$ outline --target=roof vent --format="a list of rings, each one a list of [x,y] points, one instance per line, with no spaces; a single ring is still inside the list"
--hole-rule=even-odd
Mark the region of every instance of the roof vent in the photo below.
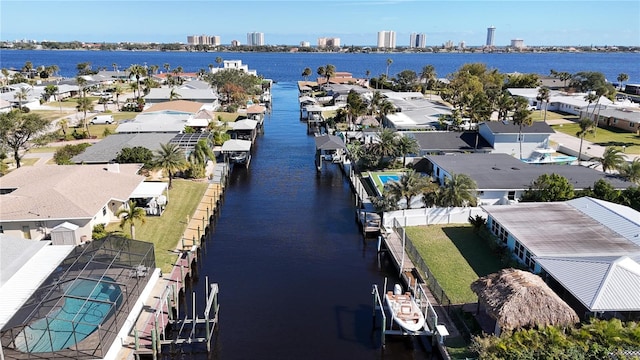
[[[512,170],[521,170],[519,168],[515,167],[511,167]]]
[[[498,168],[494,166],[494,167],[491,168],[494,170],[500,170],[500,168]]]

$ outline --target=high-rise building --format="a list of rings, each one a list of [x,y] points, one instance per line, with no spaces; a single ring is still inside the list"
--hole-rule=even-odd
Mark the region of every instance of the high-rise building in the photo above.
[[[210,45],[217,46],[221,44],[220,40],[220,36],[197,35],[192,35],[194,36],[187,36],[187,43],[190,45]]]
[[[489,26],[491,27],[487,28],[487,33],[486,46],[494,46],[495,27],[493,26]]]
[[[409,48],[425,48],[426,44],[426,34],[422,33],[411,33],[410,35],[410,39]]]
[[[524,41],[523,39],[512,39],[511,42],[511,46],[512,48],[521,49],[525,48]]]
[[[318,38],[318,48],[325,48],[340,47],[340,38],[326,37],[320,37],[322,38]]]
[[[258,32],[252,32],[247,34],[247,45],[252,46],[263,46],[264,44],[264,33]]]
[[[378,34],[377,47],[380,48],[385,48],[394,49],[396,46],[396,36],[395,31],[379,31]]]

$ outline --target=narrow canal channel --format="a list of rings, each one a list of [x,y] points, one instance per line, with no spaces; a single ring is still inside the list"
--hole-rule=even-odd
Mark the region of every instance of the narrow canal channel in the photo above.
[[[220,320],[211,359],[431,359],[418,340],[388,339],[385,351],[381,353],[378,333],[372,335],[372,283],[382,286],[385,276],[392,283],[398,280],[394,269],[385,261],[379,266],[375,240],[364,241],[355,221],[354,200],[348,183],[336,165],[325,166],[320,174],[316,172],[314,164],[314,137],[306,134],[306,123],[300,122],[295,83],[276,83],[273,90],[273,112],[265,121],[265,134],[257,139],[249,169],[236,169],[232,172],[220,216],[208,241],[203,259],[200,281],[194,288],[202,293],[204,275],[220,286]]]

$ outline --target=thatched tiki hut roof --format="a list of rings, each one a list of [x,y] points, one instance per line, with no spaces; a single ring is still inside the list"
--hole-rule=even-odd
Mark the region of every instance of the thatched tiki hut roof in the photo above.
[[[496,320],[500,330],[513,330],[519,328],[529,328],[537,326],[556,325],[571,325],[579,322],[579,318],[573,309],[566,304],[556,293],[552,291],[539,276],[529,272],[508,268],[481,278],[471,284],[471,288],[478,296],[479,301],[485,308],[488,314]]]

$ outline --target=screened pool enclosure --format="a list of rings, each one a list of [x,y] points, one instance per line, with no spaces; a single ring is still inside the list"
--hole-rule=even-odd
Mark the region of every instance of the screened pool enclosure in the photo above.
[[[131,309],[146,285],[150,274],[155,267],[154,244],[111,235],[106,238],[77,246],[31,296],[5,326],[1,330],[1,340],[5,358],[12,359],[92,359],[104,357],[121,329]]]

